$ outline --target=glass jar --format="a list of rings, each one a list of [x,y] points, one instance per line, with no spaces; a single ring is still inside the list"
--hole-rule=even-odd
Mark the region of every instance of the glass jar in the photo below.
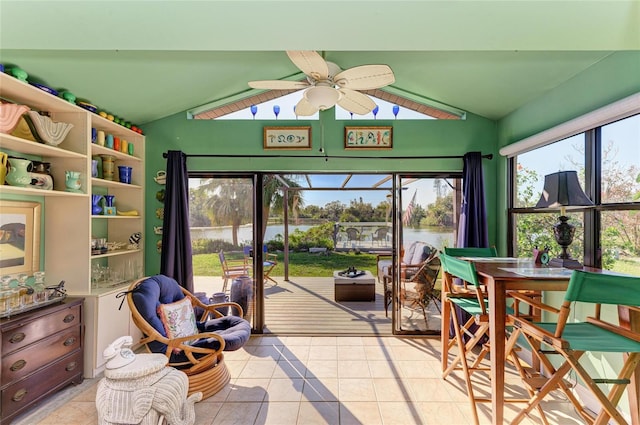
[[[29,276],[25,274],[18,275],[18,280],[19,284],[18,288],[21,300],[21,306],[27,306],[33,304],[35,301],[34,296],[35,292],[33,288],[27,285],[27,281]]]
[[[9,305],[7,311],[19,311],[22,307],[22,302],[19,289],[11,285],[15,279],[11,276],[4,276],[2,279],[2,285],[6,290],[8,297],[9,301]]]
[[[0,280],[0,314],[10,313],[11,309],[11,299],[13,292],[10,287],[10,283],[12,279],[10,276],[3,276]]]
[[[44,302],[48,300],[48,295],[45,284],[45,271],[38,271],[34,273],[34,278],[35,280],[33,285],[35,302]]]

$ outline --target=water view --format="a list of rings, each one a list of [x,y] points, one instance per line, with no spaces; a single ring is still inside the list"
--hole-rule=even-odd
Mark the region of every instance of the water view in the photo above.
[[[433,227],[429,228],[403,228],[403,239],[405,245],[418,241],[424,242],[441,249],[445,246],[454,246],[454,235],[452,229],[447,229],[443,231],[438,228]],[[216,227],[198,227],[191,228],[191,239],[231,240],[231,226],[220,226]],[[238,233],[238,241],[244,245],[248,245],[252,244],[253,236],[253,231],[251,223],[240,227]],[[390,232],[384,242],[373,244],[370,235],[365,234],[357,246],[364,246],[376,248],[391,247],[391,235]],[[266,226],[265,241],[276,239],[277,235],[284,235],[284,224]],[[353,242],[347,240],[343,234],[339,234],[338,239],[337,248],[347,248],[352,247]],[[296,229],[306,231],[314,225],[289,225],[289,231],[290,235]]]

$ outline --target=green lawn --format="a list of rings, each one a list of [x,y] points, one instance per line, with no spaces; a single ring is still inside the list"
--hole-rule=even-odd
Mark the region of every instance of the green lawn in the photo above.
[[[289,275],[300,277],[332,277],[335,270],[345,270],[352,265],[359,270],[368,270],[375,276],[377,275],[376,262],[376,255],[364,253],[360,254],[337,252],[332,252],[327,255],[310,254],[305,252],[291,252],[289,256]],[[217,253],[215,254],[201,254],[193,256],[193,271],[195,276],[221,276],[221,267]],[[278,253],[278,264],[271,273],[272,276],[284,276],[284,253]],[[242,253],[225,253],[226,260],[241,259]]]
[[[364,253],[359,254],[340,252],[332,252],[327,255],[310,254],[305,252],[292,252],[289,256],[289,275],[300,277],[331,277],[334,270],[345,270],[350,266],[354,266],[359,270],[368,270],[375,276],[377,275],[376,262],[376,255]],[[194,276],[221,276],[221,268],[217,253],[215,254],[201,254],[193,256]],[[640,258],[622,258],[614,264],[613,271],[636,276],[640,276]],[[278,264],[272,272],[271,276],[284,276],[284,253],[278,253]],[[242,259],[242,253],[225,253],[227,260]]]
[[[611,271],[613,271],[634,276],[640,276],[640,258],[636,257],[622,257],[616,261]]]

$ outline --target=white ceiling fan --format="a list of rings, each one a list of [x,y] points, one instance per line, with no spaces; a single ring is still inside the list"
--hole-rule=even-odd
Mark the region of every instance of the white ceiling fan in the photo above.
[[[333,107],[336,103],[346,110],[356,114],[363,115],[372,111],[376,105],[369,97],[357,90],[368,90],[380,88],[393,83],[395,79],[393,72],[388,65],[364,65],[355,67],[342,71],[336,64],[324,60],[322,56],[314,51],[287,51],[288,58],[307,76],[306,81],[266,80],[248,82],[250,87],[258,89],[284,90],[299,89],[305,89],[302,98],[295,107],[295,114],[299,116],[309,116],[314,114],[319,110],[325,110]]]

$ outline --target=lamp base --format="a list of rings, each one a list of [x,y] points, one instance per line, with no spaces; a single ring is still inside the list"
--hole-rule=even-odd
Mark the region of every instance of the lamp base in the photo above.
[[[560,257],[551,259],[548,263],[549,267],[562,267],[570,269],[582,269],[583,265],[575,259],[569,258],[558,258]]]

